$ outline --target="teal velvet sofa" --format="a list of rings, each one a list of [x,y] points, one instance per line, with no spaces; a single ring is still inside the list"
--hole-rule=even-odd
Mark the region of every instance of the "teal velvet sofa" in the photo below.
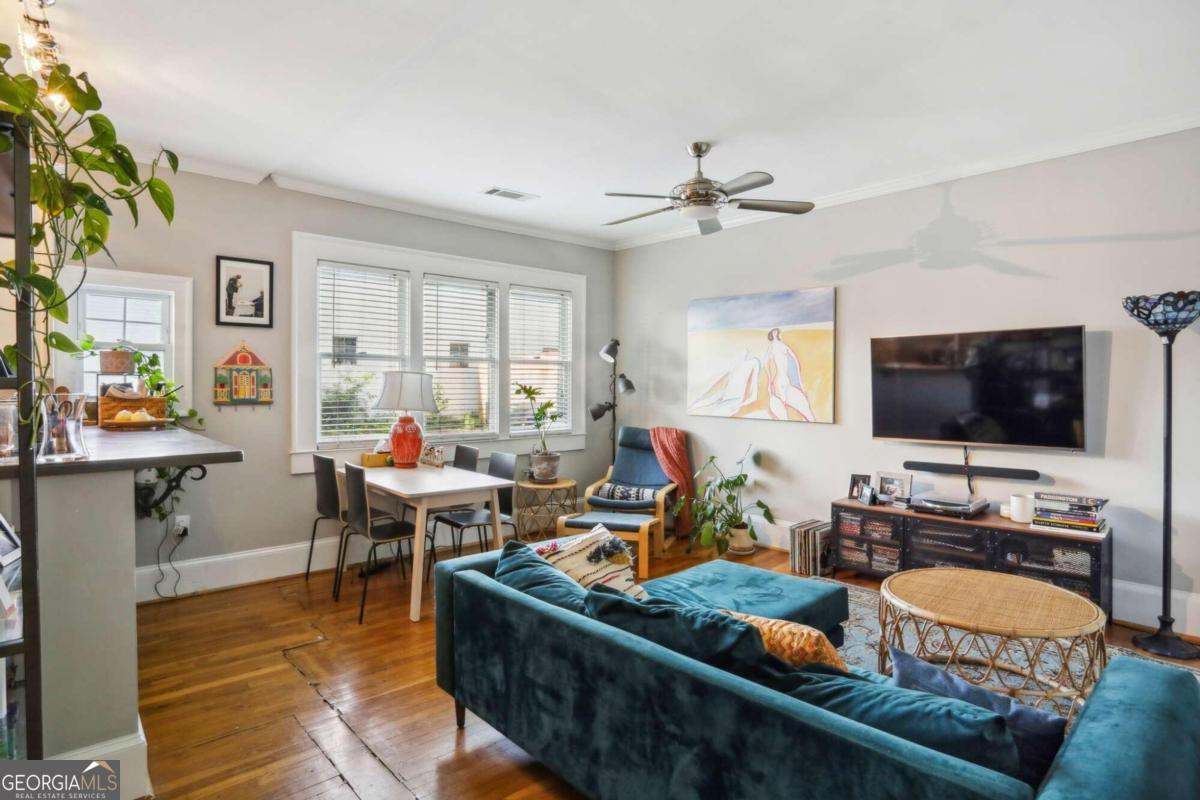
[[[472,711],[584,794],[597,798],[850,798],[912,800],[1068,800],[1200,798],[1200,683],[1188,672],[1136,659],[1115,659],[1077,719],[1042,786],[1036,791],[1018,780],[884,733],[691,659],[633,635],[503,586],[493,579],[498,551],[439,563],[436,568],[437,682],[455,701],[461,726],[464,708]]]

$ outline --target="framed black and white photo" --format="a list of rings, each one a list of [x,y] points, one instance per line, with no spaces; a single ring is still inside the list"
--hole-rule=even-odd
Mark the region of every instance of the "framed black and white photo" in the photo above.
[[[913,477],[910,473],[881,472],[875,472],[874,487],[879,497],[910,497]]]
[[[220,325],[228,325],[269,328],[273,327],[273,262],[251,259],[217,256],[216,261],[216,322]]]
[[[848,493],[848,497],[852,499],[856,499],[860,496],[861,490],[864,485],[870,485],[872,479],[870,474],[852,474],[850,481]]]

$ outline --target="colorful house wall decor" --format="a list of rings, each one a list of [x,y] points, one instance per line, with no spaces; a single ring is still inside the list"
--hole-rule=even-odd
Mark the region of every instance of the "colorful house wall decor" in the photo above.
[[[272,369],[243,341],[215,365],[213,402],[217,405],[248,405],[271,404],[273,400]]]

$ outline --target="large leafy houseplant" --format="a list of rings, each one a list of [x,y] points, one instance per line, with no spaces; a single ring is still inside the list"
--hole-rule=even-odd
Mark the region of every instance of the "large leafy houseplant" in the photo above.
[[[693,524],[689,549],[698,540],[703,547],[716,546],[719,555],[724,555],[729,548],[731,538],[737,529],[746,529],[751,540],[757,541],[757,535],[748,511],[756,508],[767,522],[774,523],[773,513],[765,502],[757,500],[748,506],[742,498],[742,493],[749,479],[744,469],[744,463],[749,454],[749,450],[736,464],[736,471],[725,472],[717,465],[716,456],[712,456],[694,473],[698,489],[691,503]],[[673,510],[679,515],[688,498],[680,498]],[[711,469],[717,476],[700,484],[701,479]]]
[[[549,451],[547,433],[553,424],[564,418],[563,414],[555,409],[553,400],[541,400],[542,390],[535,386],[516,383],[515,396],[523,397],[529,403],[533,425],[539,437],[539,442],[533,448],[530,458],[534,481],[549,483],[557,480],[560,454]]]
[[[34,423],[43,397],[52,392],[50,350],[76,355],[91,349],[94,340],[85,334],[78,342],[53,327],[53,321],[68,322],[68,302],[85,279],[89,258],[102,254],[112,257],[106,248],[114,204],[126,205],[136,227],[139,219],[139,200],[148,195],[169,224],[174,217],[174,197],[169,185],[159,175],[163,160],[173,173],[179,168],[176,155],[162,148],[146,168],[139,167],[129,148],[119,142],[113,122],[100,112],[101,98],[85,73],[73,74],[70,65],[57,64],[40,73],[41,82],[27,74],[9,72],[13,48],[0,42],[0,111],[12,115],[16,125],[0,135],[0,152],[8,152],[17,136],[30,152],[30,201],[36,213],[29,233],[31,252],[30,275],[18,275],[14,260],[0,264],[0,286],[17,298],[27,293],[44,347],[35,347],[30,355],[35,393]],[[65,266],[74,262],[83,266],[83,276],[77,285],[64,285],[61,280]],[[19,356],[13,344],[4,346],[4,357],[15,370]]]

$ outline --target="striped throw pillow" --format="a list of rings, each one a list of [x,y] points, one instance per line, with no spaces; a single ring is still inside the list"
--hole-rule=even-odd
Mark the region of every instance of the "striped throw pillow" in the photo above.
[[[759,632],[767,651],[789,664],[798,668],[814,664],[822,664],[847,672],[847,666],[836,649],[821,630],[799,623],[720,609],[722,612],[753,625]]]
[[[628,501],[653,501],[658,490],[654,488],[631,486],[617,483],[605,482],[596,491],[595,496],[606,499]]]
[[[631,550],[625,542],[601,525],[596,525],[589,533],[567,542],[552,541],[536,548],[535,552],[577,582],[586,589],[595,584],[602,584],[618,590],[640,601],[648,597],[646,590],[636,583]]]

